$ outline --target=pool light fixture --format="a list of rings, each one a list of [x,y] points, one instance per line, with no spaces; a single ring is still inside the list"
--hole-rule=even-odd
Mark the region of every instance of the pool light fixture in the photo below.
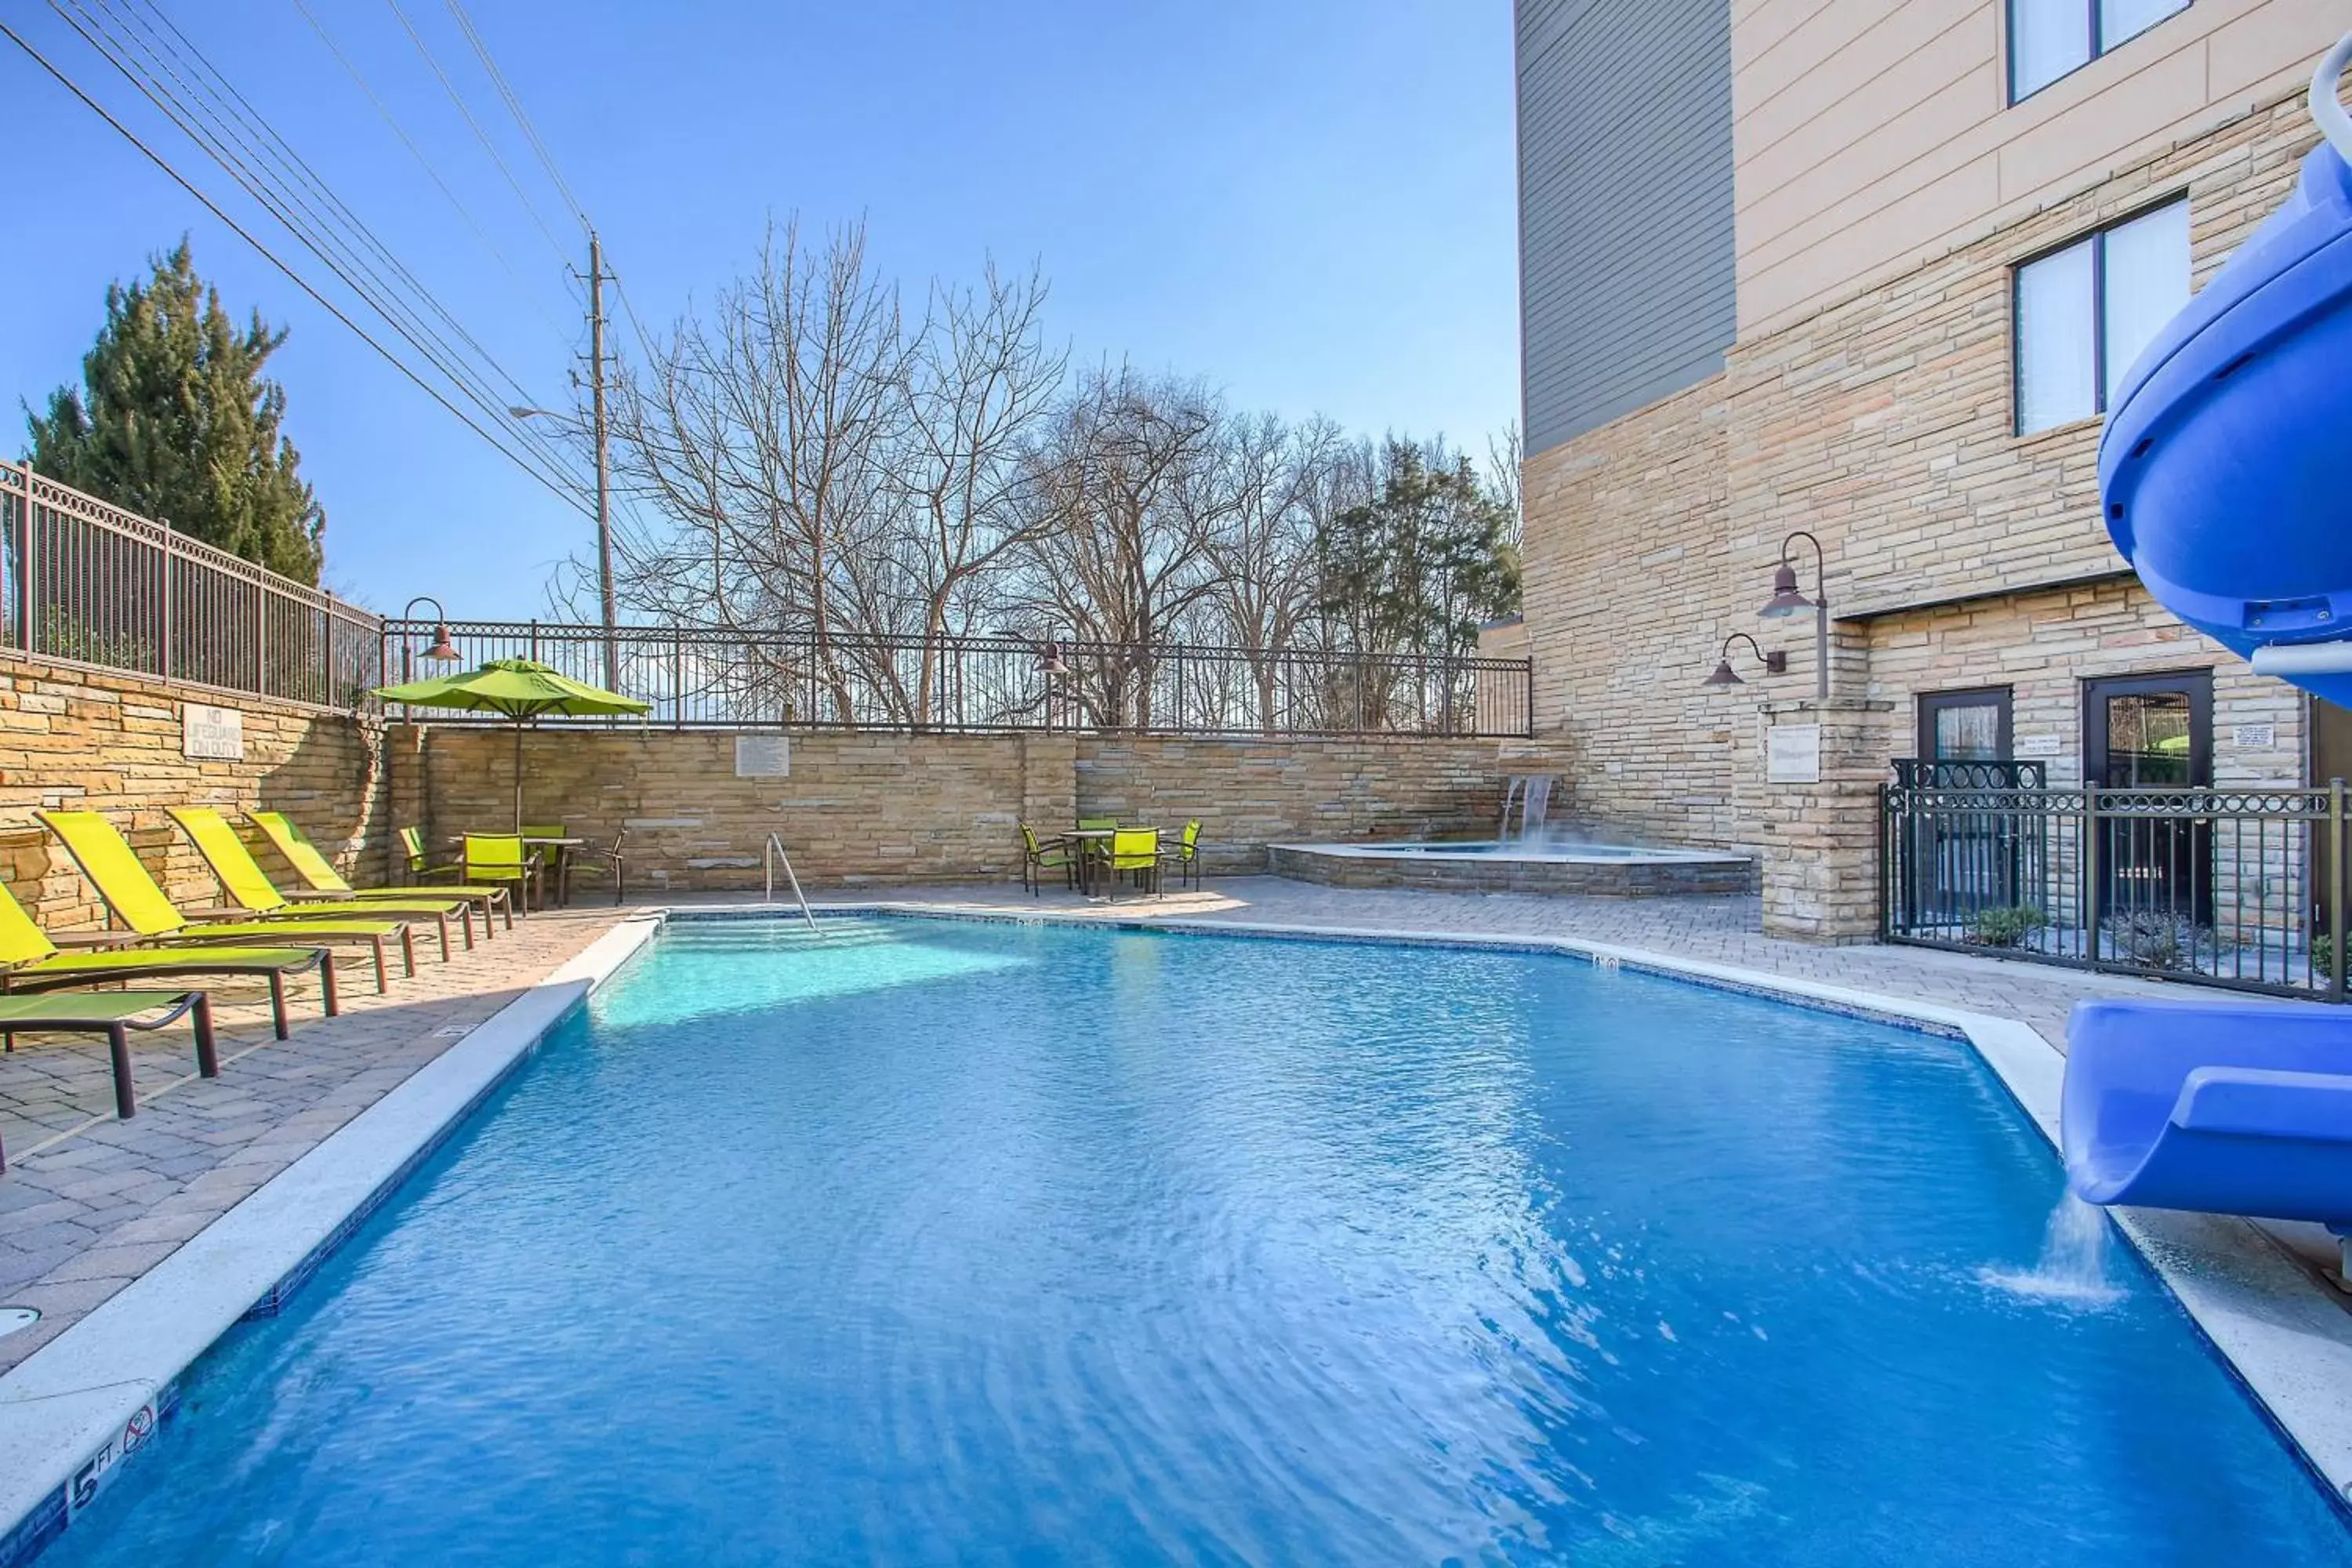
[[[1767,674],[1783,674],[1787,668],[1787,654],[1781,650],[1764,651],[1750,634],[1735,631],[1724,639],[1717,667],[1703,680],[1705,686],[1720,688],[1745,684],[1733,667],[1729,657],[1733,643],[1745,642],[1763,664]]]

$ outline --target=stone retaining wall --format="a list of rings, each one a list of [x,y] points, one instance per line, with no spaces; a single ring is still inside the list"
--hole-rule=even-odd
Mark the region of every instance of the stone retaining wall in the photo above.
[[[373,879],[382,876],[384,832],[381,727],[330,711],[182,687],[133,675],[56,664],[0,653],[0,866],[12,892],[50,927],[100,924],[102,911],[95,894],[30,815],[37,807],[101,810],[122,826],[175,900],[202,905],[220,901],[214,881],[163,810],[173,805],[211,805],[231,815],[257,806],[285,811],[331,854]],[[238,761],[190,759],[184,754],[182,704],[190,701],[240,712],[246,756]]]
[[[1211,872],[1264,871],[1268,844],[1283,840],[1423,837],[1488,830],[1496,818],[1502,789],[1493,742],[1410,737],[1223,740],[793,731],[789,777],[738,778],[734,732],[549,730],[524,733],[525,816],[600,841],[626,827],[632,883],[645,891],[741,889],[761,885],[761,848],[769,831],[781,832],[804,883],[832,886],[1016,877],[1021,822],[1058,829],[1085,815],[1175,827],[1198,817]],[[436,842],[467,828],[502,827],[513,822],[513,731],[458,726],[394,727],[389,746],[394,819],[425,826]]]

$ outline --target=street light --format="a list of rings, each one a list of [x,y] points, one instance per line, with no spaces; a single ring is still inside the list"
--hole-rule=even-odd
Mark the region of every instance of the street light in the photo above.
[[[452,663],[462,657],[452,644],[445,609],[436,599],[427,595],[420,595],[412,599],[403,610],[403,621],[413,619],[413,613],[418,605],[431,605],[436,613],[432,642],[420,656],[428,660]],[[404,639],[403,647],[403,681],[411,678],[411,646]]]
[[[1829,614],[1826,595],[1825,556],[1819,539],[1810,532],[1801,530],[1790,533],[1781,542],[1780,560],[1774,574],[1772,598],[1758,611],[1760,618],[1781,619],[1810,608],[1815,612],[1817,700],[1825,704],[1829,697]],[[1790,546],[1801,538],[1812,546],[1816,558],[1816,589],[1810,600],[1801,592],[1797,571],[1790,558]]]
[[[1727,687],[1746,684],[1732,667],[1729,656],[1734,642],[1745,642],[1762,662],[1767,674],[1783,674],[1787,668],[1787,654],[1781,650],[1764,651],[1753,637],[1742,632],[1734,632],[1725,638],[1717,666],[1702,683],[1709,687]]]

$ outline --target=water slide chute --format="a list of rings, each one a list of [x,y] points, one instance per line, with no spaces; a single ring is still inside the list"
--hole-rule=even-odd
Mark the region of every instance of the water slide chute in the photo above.
[[[2154,598],[2174,615],[2254,665],[2322,697],[2352,706],[2352,125],[2337,85],[2352,56],[2349,36],[2321,61],[2309,102],[2324,140],[2304,163],[2297,188],[2136,361],[2113,403],[2099,457],[2100,495],[2110,536]],[[2085,1201],[2318,1221],[2352,1230],[2352,1009],[2321,1005],[2105,999],[2078,1004],[2071,1018],[2061,1122],[2070,1186]]]

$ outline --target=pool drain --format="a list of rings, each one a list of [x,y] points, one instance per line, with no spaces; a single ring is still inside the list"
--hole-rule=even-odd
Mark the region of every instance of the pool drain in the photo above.
[[[0,1338],[29,1327],[40,1321],[38,1310],[24,1307],[0,1307]]]

